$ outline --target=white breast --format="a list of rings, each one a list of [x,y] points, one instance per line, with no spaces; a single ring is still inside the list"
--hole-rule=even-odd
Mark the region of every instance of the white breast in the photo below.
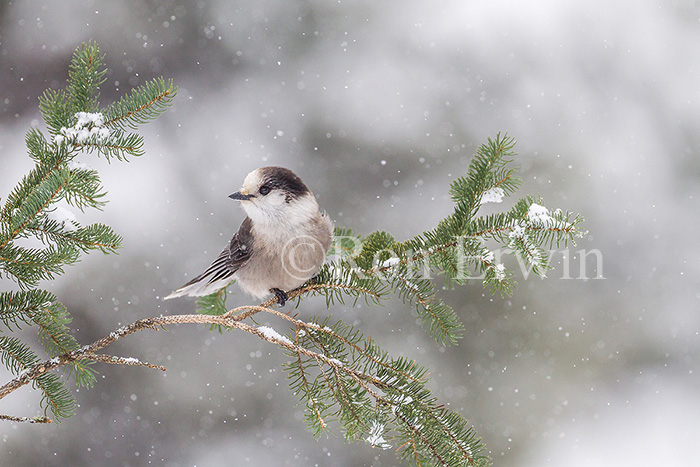
[[[237,281],[244,291],[259,298],[266,296],[273,287],[287,292],[299,287],[317,273],[324,260],[332,239],[333,223],[327,216],[320,213],[315,198],[310,194],[288,203],[278,209],[260,209],[256,206],[246,206],[246,210],[253,223],[252,233],[254,238],[251,259],[235,273]]]

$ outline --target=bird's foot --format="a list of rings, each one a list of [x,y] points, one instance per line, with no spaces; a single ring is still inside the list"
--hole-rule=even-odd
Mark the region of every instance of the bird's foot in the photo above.
[[[288,294],[284,291],[278,288],[273,288],[269,290],[276,296],[276,297],[281,308],[282,307],[283,307],[288,299]]]

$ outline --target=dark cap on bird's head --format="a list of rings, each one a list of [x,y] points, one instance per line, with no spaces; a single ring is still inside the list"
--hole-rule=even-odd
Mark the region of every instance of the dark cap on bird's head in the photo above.
[[[237,200],[246,201],[256,197],[264,197],[273,190],[280,190],[285,194],[286,203],[310,193],[310,191],[300,178],[292,171],[283,167],[272,166],[259,168],[248,174],[245,179],[241,190],[228,196]]]

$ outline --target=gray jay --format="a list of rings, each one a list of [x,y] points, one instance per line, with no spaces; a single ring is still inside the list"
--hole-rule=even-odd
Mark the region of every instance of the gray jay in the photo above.
[[[261,167],[246,176],[241,190],[230,195],[231,199],[240,200],[247,216],[230,242],[208,268],[201,274],[164,298],[167,299],[183,296],[205,296],[222,289],[235,279],[243,291],[259,299],[271,293],[275,294],[282,307],[288,298],[287,292],[300,286],[315,275],[324,261],[332,240],[333,223],[325,212],[321,211],[313,194],[296,174],[288,169],[280,167]]]

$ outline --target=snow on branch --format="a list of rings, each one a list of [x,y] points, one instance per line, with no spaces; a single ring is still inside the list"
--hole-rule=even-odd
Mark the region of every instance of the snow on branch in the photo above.
[[[222,315],[176,315],[147,318],[119,328],[93,343],[43,362],[36,363],[0,388],[0,399],[57,368],[86,360],[112,364],[144,366],[165,371],[164,367],[147,363],[131,357],[117,357],[96,353],[118,340],[142,330],[158,330],[174,324],[207,324],[242,330],[285,349],[297,359],[289,365],[306,372],[304,378],[309,376],[308,362],[315,362],[320,380],[337,398],[336,416],[356,418],[356,430],[347,432],[359,436],[374,446],[388,450],[392,439],[402,446],[429,452],[445,466],[454,464],[446,459],[457,458],[463,465],[481,465],[480,442],[474,438],[472,431],[462,426],[465,422],[455,414],[447,414],[444,408],[435,406],[434,400],[425,388],[425,371],[412,362],[401,359],[389,359],[369,340],[359,337],[356,331],[303,321],[271,308],[277,299],[273,298],[258,306],[244,306],[233,309]],[[296,330],[294,341],[278,332],[271,326],[252,326],[242,321],[258,312],[265,312],[293,324]],[[319,399],[316,403],[323,405],[314,412],[319,426],[324,430],[334,415],[328,413],[330,406]],[[19,422],[50,423],[49,418],[31,418],[0,415],[0,419]],[[318,290],[316,285],[298,289],[290,293],[290,299]],[[338,355],[338,347],[350,349],[349,364],[329,355]],[[368,397],[374,399],[375,404],[359,403]],[[364,370],[358,368],[358,360],[365,361]],[[450,423],[445,423],[444,417],[450,417]],[[313,348],[326,348],[326,353]],[[442,434],[435,440],[435,431]],[[334,349],[330,342],[337,343]]]
[[[74,125],[70,127],[61,127],[59,134],[55,135],[53,141],[57,144],[61,145],[64,141],[67,143],[74,143],[82,145],[88,142],[99,143],[106,141],[110,135],[110,130],[104,126],[105,119],[103,113],[91,113],[82,111],[75,114],[76,121]]]

